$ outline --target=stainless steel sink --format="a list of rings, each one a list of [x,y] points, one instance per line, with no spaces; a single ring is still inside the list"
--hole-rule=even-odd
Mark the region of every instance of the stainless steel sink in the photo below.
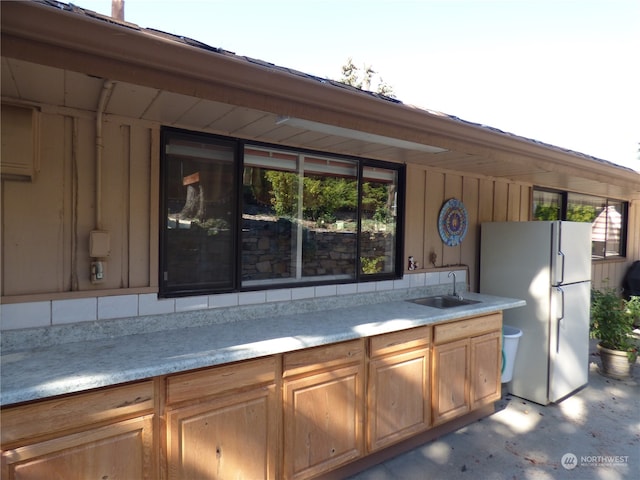
[[[428,297],[410,300],[408,301],[415,303],[425,306],[443,309],[456,307],[460,306],[473,304],[480,303],[480,301],[468,299],[461,299],[457,297],[453,296],[431,296],[433,297]]]

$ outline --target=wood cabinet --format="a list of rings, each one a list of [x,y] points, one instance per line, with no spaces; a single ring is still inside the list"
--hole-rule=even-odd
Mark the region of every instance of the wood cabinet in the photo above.
[[[364,451],[363,431],[364,407],[364,340],[357,340],[285,354],[283,360],[284,442],[284,479],[304,479],[332,470],[363,455]]]
[[[432,404],[433,424],[438,425],[500,398],[501,391],[500,376],[501,337],[502,317],[500,313],[487,316],[453,322],[434,326],[433,364],[432,369]]]
[[[501,395],[501,365],[502,359],[501,355],[502,347],[501,343],[502,337],[501,331],[494,331],[483,335],[471,338],[470,345],[470,377],[471,381],[470,390],[470,406],[472,410],[500,399]]]
[[[3,409],[2,414],[2,478],[9,480],[39,480],[44,478],[85,479],[157,479],[157,460],[154,447],[154,391],[153,382],[143,382],[138,384],[129,385]]]
[[[221,479],[232,478],[240,480],[267,479],[278,479],[278,456],[280,412],[277,390],[278,361],[275,357],[210,368],[204,370],[167,377],[167,405],[166,410],[168,479]]]
[[[23,480],[47,478],[82,479],[227,479],[305,479],[328,473],[370,453],[374,453],[419,434],[437,433],[448,427],[444,423],[465,414],[474,419],[490,410],[486,406],[501,397],[501,313],[415,328],[230,364],[226,364],[78,394],[3,408],[1,438],[2,453],[1,478]]]
[[[377,336],[370,338],[370,360],[368,370],[367,409],[367,451],[375,451],[414,435],[429,428],[430,424],[430,356],[431,326],[426,326]]]

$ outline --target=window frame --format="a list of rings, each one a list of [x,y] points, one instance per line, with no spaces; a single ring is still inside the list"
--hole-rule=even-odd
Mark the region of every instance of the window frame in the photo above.
[[[618,260],[625,259],[627,255],[628,222],[629,202],[624,200],[614,198],[582,193],[547,188],[534,186],[533,193],[538,192],[544,192],[548,193],[559,194],[561,200],[559,221],[567,221],[568,208],[570,195],[579,195],[592,198],[602,202],[605,210],[612,203],[619,203],[621,207],[622,222],[620,232],[620,246],[618,255],[606,255],[606,250],[604,256],[597,256],[592,254],[592,261],[597,262]],[[535,216],[535,208],[532,208],[532,220],[538,221]],[[535,204],[532,200],[532,206]],[[608,242],[605,239],[605,244]]]
[[[209,133],[162,126],[160,138],[160,155],[159,182],[160,186],[158,274],[159,297],[166,298],[288,288],[341,284],[365,283],[374,281],[402,279],[403,271],[405,206],[406,200],[406,164],[313,150],[297,148],[285,145],[267,143]],[[316,278],[310,281],[280,282],[271,283],[266,280],[258,285],[242,286],[242,276],[243,180],[245,149],[251,147],[291,152],[292,154],[312,156],[354,162],[357,170],[357,216],[355,274],[352,278],[344,279],[329,278],[325,280]],[[186,138],[197,139],[234,147],[234,216],[235,228],[233,233],[231,250],[235,258],[232,276],[231,287],[218,289],[211,286],[203,288],[167,288],[164,279],[164,272],[168,263],[168,249],[166,222],[166,211],[169,182],[168,161],[166,151],[167,140],[173,135],[183,136]],[[368,167],[388,169],[397,172],[397,192],[394,240],[395,256],[392,271],[366,274],[362,271],[361,260],[362,209],[363,170]]]

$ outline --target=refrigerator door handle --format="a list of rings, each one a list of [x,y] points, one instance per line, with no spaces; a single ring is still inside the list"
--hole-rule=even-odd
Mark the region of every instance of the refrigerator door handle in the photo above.
[[[558,283],[561,284],[565,283],[564,282],[565,272],[565,255],[560,249],[558,252],[558,256],[562,257],[561,258],[561,262],[560,279]]]
[[[556,332],[556,353],[559,353],[560,347],[560,336],[561,322],[564,318],[565,314],[565,294],[564,290],[560,287],[556,287],[558,292],[560,292],[561,296],[561,315],[557,319],[556,327],[557,331]]]

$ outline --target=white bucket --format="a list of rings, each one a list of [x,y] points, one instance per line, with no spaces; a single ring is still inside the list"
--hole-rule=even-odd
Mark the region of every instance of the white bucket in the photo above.
[[[520,329],[506,325],[503,325],[503,342],[502,359],[503,363],[501,379],[501,383],[506,383],[512,380],[514,366],[519,340],[523,333]]]

